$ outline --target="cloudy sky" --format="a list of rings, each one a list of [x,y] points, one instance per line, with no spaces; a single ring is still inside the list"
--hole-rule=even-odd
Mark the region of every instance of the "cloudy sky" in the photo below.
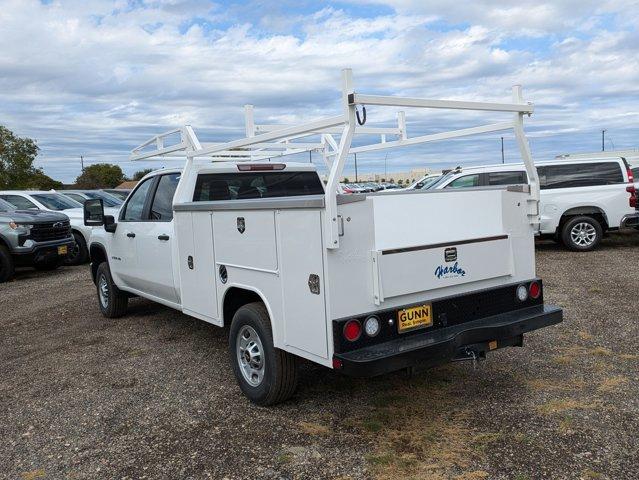
[[[38,164],[55,179],[71,181],[80,173],[79,155],[84,155],[85,163],[117,162],[129,174],[138,169],[175,162],[128,163],[128,151],[154,134],[182,124],[192,124],[203,141],[231,140],[243,135],[243,104],[254,103],[257,123],[288,123],[338,114],[341,68],[353,67],[356,90],[363,93],[394,94],[438,98],[509,101],[513,84],[523,84],[526,99],[535,103],[536,112],[525,124],[536,160],[567,152],[599,151],[602,129],[607,129],[606,149],[639,148],[639,0],[541,0],[451,2],[447,0],[397,0],[324,2],[301,0],[212,1],[206,0],[0,0],[0,122],[18,134],[36,138],[41,149]],[[436,167],[501,162],[499,133],[387,153],[388,171],[427,166]],[[407,111],[409,136],[499,121],[504,115]],[[360,171],[383,171],[386,153],[357,156]],[[369,108],[368,123],[385,125],[396,114],[388,109]],[[511,135],[506,134],[506,161],[518,161]]]

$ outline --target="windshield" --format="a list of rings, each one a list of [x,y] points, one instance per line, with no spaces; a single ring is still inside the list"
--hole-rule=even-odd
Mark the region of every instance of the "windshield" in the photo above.
[[[0,200],[0,212],[8,212],[16,210],[16,209],[14,206],[7,202],[1,199]]]
[[[57,211],[70,209],[75,208],[83,208],[82,204],[60,194],[50,193],[52,194],[32,194],[31,196],[35,199],[41,203],[48,209]]]
[[[439,177],[432,183],[427,186],[423,188],[430,189],[435,189],[440,185],[444,183],[453,176],[460,172],[458,171],[460,170],[453,170],[440,177]]]
[[[442,176],[433,175],[422,179],[410,186],[409,189],[427,189],[432,185],[438,181]]]
[[[98,192],[84,191],[86,192],[82,192],[87,196],[92,199],[102,199],[105,206],[110,207],[119,207],[123,202],[116,198],[106,193]]]

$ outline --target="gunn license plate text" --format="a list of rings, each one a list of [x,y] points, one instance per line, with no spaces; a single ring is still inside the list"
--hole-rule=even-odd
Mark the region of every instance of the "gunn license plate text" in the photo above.
[[[401,310],[398,313],[398,329],[399,333],[419,327],[426,327],[432,325],[432,309],[430,304],[426,304]]]

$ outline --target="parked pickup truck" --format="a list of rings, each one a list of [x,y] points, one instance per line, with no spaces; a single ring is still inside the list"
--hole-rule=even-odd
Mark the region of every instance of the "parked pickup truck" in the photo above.
[[[541,188],[540,205],[541,219],[539,227],[539,235],[553,238],[572,251],[590,251],[598,246],[605,232],[636,227],[639,223],[639,215],[636,210],[637,196],[632,171],[623,157],[568,158],[564,157],[550,161],[536,162]],[[455,189],[503,185],[527,184],[525,165],[521,164],[504,164],[464,168],[456,167],[427,188],[432,189]]]
[[[10,280],[13,276],[15,266],[32,266],[41,270],[48,270],[57,268],[70,252],[74,244],[68,217],[63,214],[42,211],[26,210],[18,210],[12,205],[0,199],[0,283]]]
[[[127,199],[116,218],[104,214],[100,199],[85,202],[85,223],[94,227],[90,240],[91,272],[97,287],[98,306],[108,319],[125,315],[132,294],[152,300],[218,326],[229,326],[230,361],[241,390],[256,404],[269,405],[288,399],[296,390],[298,357],[349,375],[369,377],[404,368],[430,366],[453,360],[482,360],[488,352],[508,346],[522,346],[524,334],[562,321],[562,309],[544,304],[543,285],[535,273],[533,233],[538,222],[538,183],[523,132],[523,116],[532,112],[532,106],[521,99],[520,90],[515,87],[513,103],[500,104],[361,95],[352,91],[350,69],[343,73],[343,114],[297,126],[255,126],[250,106],[247,110],[247,137],[223,144],[201,143],[189,125],[157,136],[132,151],[131,160],[168,156],[186,156],[185,168],[159,170],[144,177]],[[362,106],[467,109],[509,112],[509,122],[447,132],[444,139],[511,128],[521,140],[522,155],[531,173],[528,186],[488,188],[479,192],[422,191],[393,195],[338,195],[337,188],[348,153],[422,143],[441,138],[441,134],[407,138],[403,111],[398,115],[398,127],[366,127],[355,110]],[[312,150],[321,152],[330,170],[326,189],[312,163],[277,163],[273,158]],[[350,147],[353,135],[372,135],[398,136],[397,140]],[[298,140],[315,136],[321,140],[302,143]]]

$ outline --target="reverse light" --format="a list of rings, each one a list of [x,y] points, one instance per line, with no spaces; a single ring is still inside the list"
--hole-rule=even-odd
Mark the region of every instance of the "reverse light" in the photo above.
[[[517,299],[521,302],[525,302],[528,298],[528,287],[525,285],[519,285],[517,288],[516,293]]]
[[[359,339],[361,335],[362,331],[362,326],[358,320],[349,320],[345,325],[343,331],[344,336],[348,341],[353,342]]]
[[[370,337],[374,337],[379,333],[380,329],[380,324],[379,319],[375,316],[369,316],[364,323],[364,330],[366,334]]]
[[[529,289],[529,294],[531,298],[535,299],[539,298],[539,297],[541,293],[541,287],[539,283],[535,281],[534,281],[530,284]]]

